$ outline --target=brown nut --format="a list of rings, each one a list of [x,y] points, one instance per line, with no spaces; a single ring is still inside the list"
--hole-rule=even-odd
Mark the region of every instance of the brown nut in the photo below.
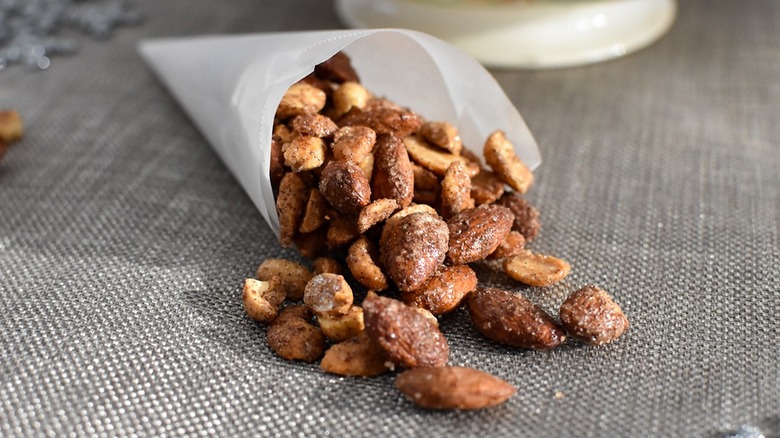
[[[355,240],[359,235],[357,228],[356,218],[352,216],[338,216],[331,221],[327,231],[327,236],[326,240],[328,249],[333,250],[345,246]]]
[[[393,135],[380,135],[377,140],[374,152],[374,167],[372,183],[372,190],[375,199],[387,198],[396,200],[402,208],[407,206],[411,203],[414,192],[414,174],[412,166],[403,144],[399,138]]]
[[[332,147],[335,159],[345,161],[349,161],[358,164],[362,162],[372,151],[376,140],[376,133],[368,127],[362,126],[346,126],[337,130],[334,135],[334,140]]]
[[[359,77],[358,75],[352,66],[350,57],[343,52],[337,52],[337,53],[322,63],[315,66],[314,73],[319,78],[339,83],[347,82],[348,81],[359,82]]]
[[[441,190],[441,184],[437,175],[425,168],[415,163],[412,163],[414,178],[414,185],[415,191],[435,191],[437,192]]]
[[[357,82],[346,82],[334,90],[332,98],[333,104],[333,115],[340,116],[347,113],[353,108],[361,109],[365,108],[368,102],[372,97],[371,93],[365,88]]]
[[[319,257],[313,261],[312,266],[313,264],[314,275],[325,273],[330,273],[339,275],[343,274],[343,268],[339,262],[333,258],[329,257]]]
[[[347,265],[354,278],[365,287],[377,291],[387,289],[389,285],[386,277],[382,270],[378,264],[378,252],[374,244],[362,234],[349,248],[347,259]]]
[[[289,299],[298,300],[302,298],[305,290],[306,285],[312,277],[312,273],[305,267],[295,262],[289,260],[272,258],[264,261],[257,269],[256,276],[259,280],[271,281],[274,277],[278,277],[281,282],[281,287]]]
[[[504,241],[500,244],[497,249],[486,258],[489,260],[496,260],[514,256],[523,252],[525,245],[525,239],[522,234],[516,231],[510,231]]]
[[[475,369],[460,367],[448,366],[439,368],[418,368],[407,370],[399,374],[395,383],[396,388],[418,405],[427,409],[450,409],[469,410],[480,409],[495,406],[504,402],[517,392],[512,385],[501,379],[484,372]]]
[[[273,189],[277,192],[282,179],[287,172],[284,162],[284,156],[282,150],[282,143],[279,137],[273,135],[270,150],[269,174]]]
[[[441,315],[455,310],[466,295],[475,289],[477,284],[477,277],[474,271],[467,265],[460,265],[456,266],[445,266],[416,290],[402,293],[401,298],[408,305],[427,309],[434,315]]]
[[[441,213],[443,218],[448,218],[469,209],[473,209],[475,205],[474,201],[471,197],[471,179],[466,172],[465,164],[460,161],[453,161],[445,173],[445,175],[441,182]]]
[[[332,136],[337,131],[338,127],[335,122],[328,117],[320,114],[305,114],[295,117],[290,123],[293,130],[304,136],[307,136],[323,138]]]
[[[264,281],[247,278],[244,284],[242,294],[242,299],[245,310],[252,319],[263,322],[270,322],[278,315],[279,307],[286,297],[286,293],[281,284],[281,280],[277,277],[273,277],[270,281]]]
[[[580,341],[592,345],[602,345],[613,341],[622,335],[629,327],[629,322],[619,306],[607,292],[595,286],[589,285],[573,293],[565,300],[560,309],[560,319],[567,332]]]
[[[386,269],[388,275],[395,283],[402,292],[417,289],[434,274],[443,262],[446,255],[449,236],[447,225],[439,216],[424,213],[414,213],[399,220],[389,230],[385,241],[380,243],[381,260]]]
[[[455,155],[460,155],[462,148],[462,142],[456,127],[447,122],[426,122],[420,129],[420,135],[431,143]]]
[[[303,298],[304,303],[310,308],[315,315],[327,317],[332,316],[343,315],[348,312],[353,303],[353,296],[352,289],[342,275],[324,273],[314,276],[306,285]]]
[[[364,321],[362,308],[358,306],[351,306],[345,315],[317,316],[317,320],[321,329],[327,338],[335,342],[339,342],[353,337],[363,332],[365,326]]]
[[[295,172],[301,172],[314,169],[319,167],[325,162],[326,148],[326,144],[320,137],[300,136],[294,139],[289,143],[282,144],[282,150],[286,166],[290,167]]]
[[[325,107],[327,97],[325,92],[307,83],[300,82],[291,86],[286,92],[282,98],[277,109],[276,115],[280,118],[286,118],[304,114],[312,114],[317,113]]]
[[[373,226],[389,218],[399,207],[397,201],[393,199],[384,198],[382,199],[378,199],[364,207],[358,216],[357,223],[357,228],[359,233],[364,233]]]
[[[363,303],[366,332],[375,345],[384,351],[390,361],[407,368],[420,367],[438,367],[446,365],[449,355],[449,347],[446,339],[436,326],[426,317],[419,313],[413,308],[393,299],[372,294],[365,298]]]
[[[504,270],[510,277],[525,284],[532,286],[543,287],[552,285],[564,279],[570,273],[570,266],[568,262],[549,255],[535,254],[528,250],[524,250],[518,254],[504,260]]]
[[[319,327],[308,322],[312,316],[304,306],[288,306],[273,321],[267,330],[267,340],[271,349],[281,357],[287,360],[300,360],[306,362],[314,362],[323,356],[326,344],[326,339]]]
[[[314,258],[326,254],[328,250],[326,238],[328,229],[326,227],[322,227],[310,233],[301,233],[295,236],[293,239],[295,246],[302,257],[307,258]]]
[[[511,187],[521,193],[525,193],[533,182],[533,175],[531,171],[519,157],[515,153],[513,146],[502,131],[496,131],[488,137],[484,146],[484,152],[485,160],[498,176]]]
[[[403,142],[409,155],[413,161],[425,168],[440,176],[444,176],[447,169],[453,161],[462,161],[466,166],[466,171],[469,176],[473,176],[479,173],[479,166],[462,156],[452,154],[436,149],[419,136],[408,136],[403,138]]]
[[[508,192],[503,195],[497,203],[510,209],[514,215],[514,219],[512,229],[521,233],[528,242],[532,241],[539,233],[541,226],[539,219],[539,211],[524,199],[520,194],[513,192]]]
[[[415,213],[427,213],[435,216],[439,215],[434,208],[429,205],[423,204],[415,204],[413,203],[397,212],[385,221],[380,240],[380,247],[384,246],[389,236],[389,232],[396,223],[402,218]]]
[[[385,134],[393,134],[399,138],[402,138],[410,134],[418,131],[423,122],[421,118],[413,112],[405,109],[400,109],[385,107],[366,108],[362,110],[354,107],[338,121],[339,126],[366,126],[374,130],[378,135]]]
[[[307,233],[315,231],[323,225],[326,221],[326,216],[327,204],[325,199],[320,192],[315,188],[311,188],[310,191],[308,200],[305,207],[304,213],[299,230],[302,233]]]
[[[504,193],[505,185],[503,181],[490,171],[483,168],[478,174],[471,179],[471,195],[477,205],[487,204],[496,202]]]
[[[349,214],[358,214],[362,208],[371,201],[371,189],[368,181],[360,168],[353,163],[341,161],[330,161],[324,168],[320,177],[319,187],[320,191],[331,205],[341,212]]]
[[[449,231],[449,247],[447,258],[454,264],[465,264],[483,259],[496,250],[510,232],[513,216],[507,208],[491,204],[486,204],[473,209],[466,210],[459,214],[447,220]]]
[[[549,315],[522,295],[513,293],[495,288],[477,288],[475,292],[469,294],[467,301],[469,312],[473,323],[477,330],[490,339],[502,344],[518,348],[541,350],[548,350],[559,346],[566,340],[565,332]]]
[[[23,137],[24,127],[20,114],[15,110],[2,110],[0,113],[0,143],[5,143],[7,146],[18,141]]]
[[[377,347],[373,343],[364,332],[359,335],[334,345],[327,350],[321,362],[320,367],[323,371],[333,374],[344,376],[367,377],[375,377],[388,371],[386,363],[386,359],[382,350]]]
[[[305,209],[305,205],[309,196],[309,190],[301,177],[297,173],[290,172],[283,177],[280,183],[276,203],[279,220],[280,233],[279,240],[283,246],[290,246],[294,236],[300,225]]]

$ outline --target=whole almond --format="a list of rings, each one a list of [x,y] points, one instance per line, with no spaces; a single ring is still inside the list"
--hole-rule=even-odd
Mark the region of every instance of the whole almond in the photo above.
[[[541,350],[547,350],[552,349],[562,344],[566,338],[564,330],[543,310],[521,295],[495,288],[477,288],[477,290],[469,295],[467,303],[471,319],[478,331],[490,339],[502,344],[518,348]]]
[[[509,192],[500,197],[497,203],[510,209],[514,215],[514,219],[512,229],[518,231],[525,237],[526,241],[532,241],[537,235],[541,229],[541,225],[539,219],[539,211],[525,200],[523,196],[515,192]]]
[[[380,242],[380,257],[389,277],[393,280],[401,291],[413,290],[419,287],[432,276],[443,262],[446,255],[449,236],[447,225],[442,219],[435,215],[426,213],[415,213],[404,217],[392,224],[386,235],[386,240]]]
[[[477,282],[477,277],[474,271],[466,265],[444,267],[416,290],[402,293],[402,300],[409,305],[426,309],[435,315],[441,315],[455,310],[465,296],[476,288]]]
[[[449,232],[449,247],[447,257],[452,264],[464,264],[483,259],[495,251],[498,246],[504,241],[510,231],[513,218],[511,211],[507,208],[495,205],[482,205],[476,208],[466,210],[454,216],[447,221]]]
[[[368,181],[360,168],[353,163],[344,161],[330,161],[324,168],[320,177],[319,190],[331,205],[341,212],[349,214],[358,214],[363,207],[369,204],[371,197],[371,189]]]
[[[374,150],[374,170],[372,178],[372,192],[375,199],[387,198],[395,200],[402,209],[411,203],[414,193],[414,171],[403,143],[398,137],[388,134],[378,136]]]
[[[446,339],[433,321],[413,308],[397,300],[370,293],[363,302],[365,330],[372,342],[385,352],[390,361],[406,368],[421,367],[440,367],[446,365],[449,355],[449,347]]]
[[[487,373],[471,368],[449,366],[438,368],[418,368],[407,370],[399,374],[395,383],[396,388],[403,393],[419,406],[429,409],[452,409],[469,410],[480,409],[495,406],[504,402],[517,392],[512,385],[501,379]]]
[[[354,107],[338,121],[339,126],[366,126],[372,129],[378,134],[393,134],[399,138],[402,138],[419,130],[423,122],[421,118],[413,112],[402,108],[382,107],[368,107],[361,109]]]
[[[560,320],[570,335],[590,345],[602,345],[613,341],[622,335],[629,328],[629,323],[621,308],[607,292],[595,286],[590,285],[572,293],[564,302],[560,309]]]

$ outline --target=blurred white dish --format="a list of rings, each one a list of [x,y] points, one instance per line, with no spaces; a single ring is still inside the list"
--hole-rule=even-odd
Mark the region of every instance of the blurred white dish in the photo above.
[[[428,33],[456,45],[487,65],[499,67],[548,68],[573,66],[616,58],[643,48],[657,40],[670,28],[676,17],[676,0],[554,0],[526,2],[521,1],[485,2],[471,1],[411,0],[337,0],[336,8],[343,21],[353,28],[393,27],[414,29]]]

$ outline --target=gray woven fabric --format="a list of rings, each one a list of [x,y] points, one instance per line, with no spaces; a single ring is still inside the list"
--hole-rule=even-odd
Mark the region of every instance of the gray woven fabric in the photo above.
[[[295,256],[279,247],[249,198],[135,52],[140,37],[340,27],[329,2],[283,1],[153,1],[135,2],[148,16],[142,27],[121,30],[108,42],[88,42],[77,57],[54,60],[51,70],[33,74],[17,67],[0,73],[0,107],[18,107],[28,125],[25,140],[11,149],[0,169],[0,435],[139,435],[217,435],[446,436],[721,436],[746,424],[780,435],[779,297],[780,255],[780,10],[777,2],[683,1],[676,26],[660,43],[624,59],[586,67],[542,72],[494,71],[539,141],[544,161],[529,197],[542,212],[544,228],[533,248],[569,259],[574,269],[567,281],[549,291],[522,290],[552,311],[572,289],[594,282],[612,293],[631,319],[631,330],[618,343],[596,349],[572,343],[549,353],[507,350],[478,336],[462,310],[440,320],[452,348],[451,363],[484,369],[515,384],[520,392],[505,405],[481,412],[427,412],[415,408],[393,389],[391,375],[373,379],[345,379],[324,374],[315,366],[283,361],[269,352],[262,327],[246,318],[240,304],[240,285],[264,257]],[[481,279],[521,291],[522,287],[480,271]]]

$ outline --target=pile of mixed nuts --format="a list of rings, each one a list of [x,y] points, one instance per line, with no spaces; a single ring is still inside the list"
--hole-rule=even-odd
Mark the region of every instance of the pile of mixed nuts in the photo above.
[[[479,158],[463,147],[456,127],[446,122],[427,121],[417,114],[363,88],[346,54],[340,53],[316,67],[314,72],[288,89],[278,108],[272,142],[270,174],[280,221],[280,243],[285,246],[295,245],[303,256],[313,259],[313,271],[290,260],[268,259],[257,268],[256,279],[246,279],[243,290],[243,305],[251,318],[268,324],[267,339],[272,350],[284,359],[319,363],[323,371],[344,376],[374,376],[402,367],[395,386],[420,406],[437,409],[478,409],[502,403],[516,392],[513,385],[476,369],[447,366],[450,346],[438,326],[437,316],[453,311],[464,301],[476,329],[493,341],[515,348],[549,350],[562,344],[569,335],[587,344],[600,345],[616,340],[628,327],[629,322],[609,294],[592,285],[574,292],[560,307],[560,323],[521,294],[479,285],[471,263],[501,263],[508,276],[529,286],[546,287],[562,280],[570,271],[569,263],[551,256],[534,253],[524,248],[540,231],[539,212],[522,197],[532,184],[534,175],[515,154],[513,146],[499,130],[485,141],[483,155],[489,168],[482,167]],[[368,292],[359,306],[349,283],[362,286]],[[284,301],[304,301],[281,308]]]

